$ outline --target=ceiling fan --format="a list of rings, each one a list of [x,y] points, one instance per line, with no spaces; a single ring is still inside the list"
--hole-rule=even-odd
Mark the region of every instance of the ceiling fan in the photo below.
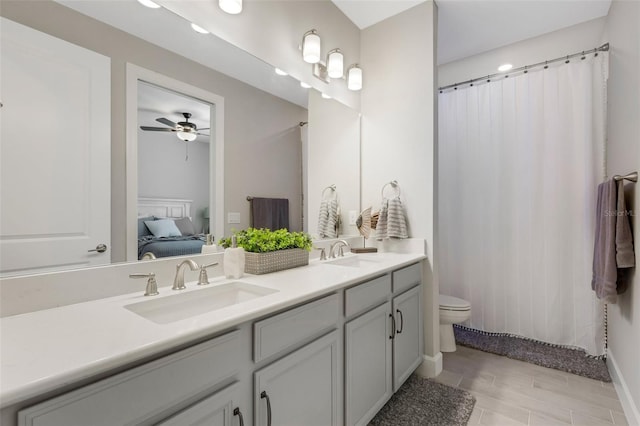
[[[155,120],[170,127],[169,128],[161,127],[140,126],[141,129],[147,131],[152,131],[175,132],[178,138],[186,142],[195,140],[198,135],[210,136],[200,132],[197,130],[209,130],[209,128],[198,129],[195,123],[189,122],[189,118],[193,115],[191,113],[185,112],[180,113],[184,116],[185,121],[181,121],[176,123],[166,118],[158,118]]]

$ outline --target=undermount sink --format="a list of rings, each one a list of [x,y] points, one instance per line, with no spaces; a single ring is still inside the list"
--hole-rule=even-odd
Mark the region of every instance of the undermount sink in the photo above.
[[[277,292],[276,290],[242,282],[231,282],[195,291],[180,293],[166,297],[148,300],[124,306],[128,310],[158,324],[165,324],[181,320],[238,304]]]
[[[373,265],[379,263],[379,260],[366,257],[362,257],[361,255],[353,255],[351,256],[339,257],[339,258],[326,261],[325,263],[331,265],[351,267],[355,267],[368,266]]]

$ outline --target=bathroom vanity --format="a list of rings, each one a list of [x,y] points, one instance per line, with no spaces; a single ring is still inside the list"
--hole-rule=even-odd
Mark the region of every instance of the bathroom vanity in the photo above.
[[[4,425],[84,425],[149,424],[178,425],[200,424],[269,426],[280,424],[315,425],[366,425],[423,360],[422,253],[380,253],[373,255],[350,255],[327,262],[314,261],[308,266],[261,276],[246,276],[233,282],[217,276],[209,285],[198,289],[195,282],[187,282],[187,289],[178,293],[160,285],[160,296],[143,297],[144,291],[2,318],[2,420]],[[211,311],[201,308],[210,303]]]

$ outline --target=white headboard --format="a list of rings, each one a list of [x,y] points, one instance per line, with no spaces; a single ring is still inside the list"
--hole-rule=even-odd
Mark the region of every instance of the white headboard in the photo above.
[[[154,198],[142,198],[138,198],[138,217],[154,216],[164,218],[176,218],[189,217],[191,220],[191,207],[193,200],[178,199]]]

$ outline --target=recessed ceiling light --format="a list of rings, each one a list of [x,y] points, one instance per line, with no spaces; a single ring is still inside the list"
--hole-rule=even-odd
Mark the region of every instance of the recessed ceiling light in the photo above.
[[[161,6],[150,0],[138,0],[139,3],[147,7],[155,9],[160,8]]]
[[[498,67],[498,71],[502,72],[507,71],[513,68],[513,66],[514,65],[506,63],[508,64],[503,64]]]
[[[324,93],[321,94],[322,98],[327,99],[331,99],[331,96],[328,95]]]
[[[284,71],[278,68],[275,68],[275,73],[278,75],[282,76],[286,76],[289,74]]]
[[[191,28],[195,31],[201,34],[210,34],[208,33],[210,32],[194,23],[191,23]]]
[[[219,0],[218,3],[220,8],[225,12],[231,14],[239,14],[242,10],[243,4],[242,0]]]
[[[308,84],[304,82],[300,82],[300,86],[306,89],[311,88],[311,85]]]

